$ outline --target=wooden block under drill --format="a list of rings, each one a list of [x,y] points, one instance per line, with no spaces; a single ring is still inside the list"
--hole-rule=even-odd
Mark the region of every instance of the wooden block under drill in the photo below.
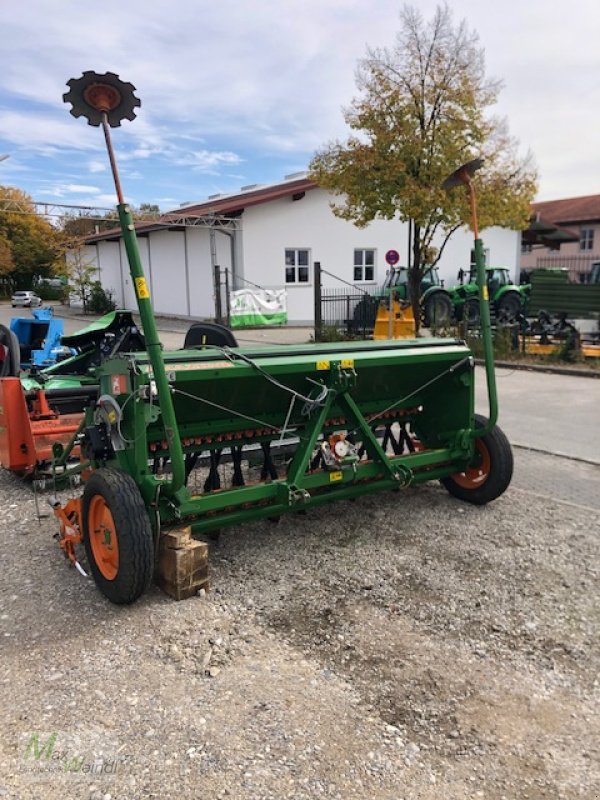
[[[174,531],[168,531],[161,535],[157,568],[157,583],[166,593],[177,600],[185,599],[197,594],[200,589],[208,590],[208,544],[191,539],[190,528]]]

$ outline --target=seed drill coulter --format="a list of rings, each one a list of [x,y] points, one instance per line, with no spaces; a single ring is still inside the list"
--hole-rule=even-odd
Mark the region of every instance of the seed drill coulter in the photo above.
[[[62,505],[54,497],[52,503],[60,524],[59,542],[66,556],[81,569],[74,546],[83,542],[96,586],[114,603],[132,603],[147,589],[155,573],[171,569],[162,584],[184,583],[187,589],[175,596],[189,596],[205,573],[183,558],[161,567],[161,552],[180,546],[183,532],[194,535],[187,545],[224,527],[295,512],[381,490],[396,491],[427,481],[440,480],[452,495],[477,505],[492,501],[505,491],[513,474],[510,444],[496,425],[497,409],[489,315],[472,177],[481,162],[470,162],[447,179],[446,189],[463,183],[469,190],[475,240],[490,412],[488,420],[474,414],[474,358],[465,343],[453,338],[249,348],[210,347],[164,352],[158,337],[150,294],[141,263],[132,215],[124,200],[109,130],[135,117],[134,87],[112,74],[87,73],[71,81],[64,99],[72,104],[71,114],[103,129],[118,199],[118,213],[145,339],[146,352],[121,353],[97,367],[98,398],[87,404],[83,421],[69,446],[56,445],[53,459],[65,473],[73,470],[84,477],[83,495]],[[69,466],[64,454],[78,446],[82,462]]]

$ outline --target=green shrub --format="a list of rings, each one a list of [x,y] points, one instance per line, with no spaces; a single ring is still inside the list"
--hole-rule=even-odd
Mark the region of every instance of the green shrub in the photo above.
[[[351,340],[354,337],[352,337],[343,331],[339,330],[336,326],[331,326],[325,325],[321,327],[320,336],[316,340],[311,334],[311,341],[326,342],[338,342]]]
[[[64,301],[65,289],[64,288],[53,287],[43,283],[37,285],[35,290],[39,297],[44,301],[53,301],[62,302]]]
[[[86,304],[86,310],[91,313],[103,315],[115,309],[116,305],[113,299],[113,293],[109,290],[105,290],[99,281],[93,281]]]

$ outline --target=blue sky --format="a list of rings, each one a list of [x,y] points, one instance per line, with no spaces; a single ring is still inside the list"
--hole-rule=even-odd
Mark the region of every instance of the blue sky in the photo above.
[[[70,116],[62,98],[67,80],[87,70],[112,71],[134,84],[143,103],[136,120],[115,130],[114,137],[126,196],[132,203],[157,202],[163,210],[253,183],[268,183],[305,168],[316,147],[346,132],[340,108],[355,95],[354,70],[367,45],[392,45],[401,3],[384,0],[224,0],[209,3],[204,0],[138,0],[89,3],[5,0],[0,6],[0,153],[11,157],[0,162],[0,183],[22,187],[37,200],[108,207],[115,203],[101,132]],[[466,18],[486,49],[487,74],[505,81],[497,112],[508,117],[511,133],[520,140],[522,152],[531,149],[540,170],[539,200],[600,192],[600,4],[595,0],[576,0],[567,8],[556,0],[455,1],[452,5],[456,21]],[[435,0],[417,3],[427,17],[434,11]]]

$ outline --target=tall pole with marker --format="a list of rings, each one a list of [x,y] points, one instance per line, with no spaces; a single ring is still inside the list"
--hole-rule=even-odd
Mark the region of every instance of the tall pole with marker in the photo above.
[[[133,219],[129,206],[125,203],[110,133],[110,127],[119,127],[123,119],[133,120],[136,116],[134,109],[141,106],[141,101],[134,95],[135,87],[130,83],[122,81],[115,73],[98,74],[87,70],[80,78],[68,80],[69,91],[63,95],[63,100],[72,104],[71,114],[76,117],[85,117],[91,126],[102,127],[115,186],[118,203],[117,208],[143,331],[156,385],[159,405],[171,462],[172,478],[162,486],[163,493],[174,494],[185,485],[184,456],[176,420],[172,397],[165,370],[161,344],[158,334],[150,294],[142,266]]]
[[[466,163],[453,172],[444,182],[442,186],[446,191],[461,185],[466,188],[469,199],[471,222],[474,238],[475,261],[479,301],[481,328],[484,351],[489,407],[489,417],[486,426],[475,431],[478,437],[491,432],[497,422],[498,408],[491,323],[489,303],[489,296],[485,272],[485,260],[483,244],[479,234],[479,228],[475,187],[472,180],[473,174],[483,166],[483,159],[475,159]]]

